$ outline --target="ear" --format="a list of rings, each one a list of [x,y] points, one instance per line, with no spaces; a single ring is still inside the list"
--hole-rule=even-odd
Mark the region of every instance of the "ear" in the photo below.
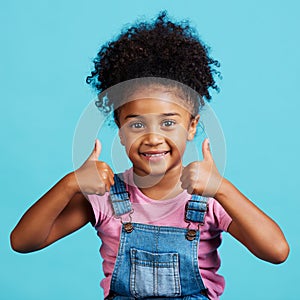
[[[193,140],[194,137],[196,133],[197,129],[197,125],[199,121],[200,117],[199,113],[198,115],[195,116],[191,121],[189,125],[187,140],[189,141]]]
[[[122,130],[119,128],[118,134],[120,139],[120,143],[124,146],[125,144],[124,135],[123,137]]]

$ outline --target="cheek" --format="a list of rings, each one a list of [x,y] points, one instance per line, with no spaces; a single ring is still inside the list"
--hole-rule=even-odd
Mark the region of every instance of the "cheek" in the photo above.
[[[179,155],[183,155],[183,154],[186,148],[186,145],[185,141],[179,140],[175,140],[177,141],[173,141],[174,145],[173,148],[181,154]]]
[[[134,134],[130,134],[127,129],[121,128],[119,131],[120,143],[121,141],[122,145],[126,147],[126,148],[131,147],[131,143],[132,145],[136,139],[136,136]]]
[[[124,135],[122,139],[124,143],[123,144],[125,147],[127,155],[128,154],[131,152],[135,151],[136,153],[138,146],[139,148],[140,140],[140,136],[133,134],[134,135],[128,134],[126,135]]]
[[[168,136],[168,140],[170,144],[174,150],[179,152],[182,155],[184,152],[185,151],[188,134],[188,132],[187,131],[183,129],[181,132],[178,132],[174,134],[171,134]]]

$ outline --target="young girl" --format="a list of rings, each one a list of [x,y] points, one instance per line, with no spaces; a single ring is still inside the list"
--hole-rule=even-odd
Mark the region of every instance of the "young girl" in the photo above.
[[[95,60],[95,69],[87,79],[99,92],[97,106],[105,113],[112,111],[119,130],[120,141],[132,163],[132,168],[117,176],[106,162],[98,161],[101,150],[100,140],[96,140],[93,151],[81,167],[65,176],[26,212],[11,234],[11,245],[14,250],[25,253],[44,248],[90,222],[95,228],[102,242],[100,251],[103,258],[103,269],[105,276],[101,283],[106,299],[218,299],[224,289],[224,278],[216,273],[221,265],[217,250],[221,242],[221,231],[227,231],[242,243],[256,256],[272,263],[282,263],[288,257],[289,247],[279,226],[260,210],[217,170],[207,138],[202,145],[203,160],[183,166],[182,159],[188,141],[194,140],[200,116],[199,112],[205,104],[203,98],[210,100],[209,88],[217,89],[213,76],[219,63],[209,57],[207,49],[187,23],[177,24],[168,20],[165,12],[161,12],[154,23],[140,23],[123,32],[116,40],[102,47]]]

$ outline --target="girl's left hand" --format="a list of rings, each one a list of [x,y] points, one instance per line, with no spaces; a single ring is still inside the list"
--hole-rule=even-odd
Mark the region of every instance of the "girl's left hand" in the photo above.
[[[216,194],[221,183],[223,178],[218,171],[210,151],[209,141],[207,137],[202,144],[203,161],[195,161],[189,164],[183,169],[182,174],[180,179],[182,183],[181,186],[182,188],[187,190],[191,194],[196,194],[208,197],[212,197]]]

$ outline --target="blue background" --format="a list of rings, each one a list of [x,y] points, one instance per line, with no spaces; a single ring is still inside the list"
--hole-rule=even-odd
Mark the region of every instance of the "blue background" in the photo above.
[[[122,26],[135,20],[139,16],[154,17],[161,9],[166,8],[171,16],[179,19],[189,18],[202,37],[212,48],[212,56],[221,61],[223,78],[220,82],[221,94],[214,93],[212,106],[221,122],[227,146],[227,156],[225,176],[239,188],[243,193],[279,223],[292,247],[288,261],[281,265],[272,265],[256,258],[228,235],[224,235],[224,243],[221,248],[222,264],[220,272],[225,276],[227,284],[223,299],[298,299],[299,258],[299,158],[300,149],[299,134],[299,102],[298,87],[300,63],[299,38],[300,19],[299,14],[300,5],[296,0],[278,1],[240,1],[236,0],[218,1],[65,1],[51,0],[29,1],[13,0],[0,2],[1,37],[0,60],[1,112],[1,147],[0,260],[0,298],[13,300],[56,299],[103,299],[99,283],[102,275],[99,251],[100,242],[91,226],[87,226],[74,234],[39,252],[25,255],[14,253],[9,247],[9,233],[26,209],[38,199],[64,175],[72,171],[72,146],[74,131],[81,114],[94,95],[84,81],[92,66],[92,60],[101,44],[117,35]],[[109,145],[104,145],[102,160],[109,151]],[[87,145],[87,157],[93,145]]]

